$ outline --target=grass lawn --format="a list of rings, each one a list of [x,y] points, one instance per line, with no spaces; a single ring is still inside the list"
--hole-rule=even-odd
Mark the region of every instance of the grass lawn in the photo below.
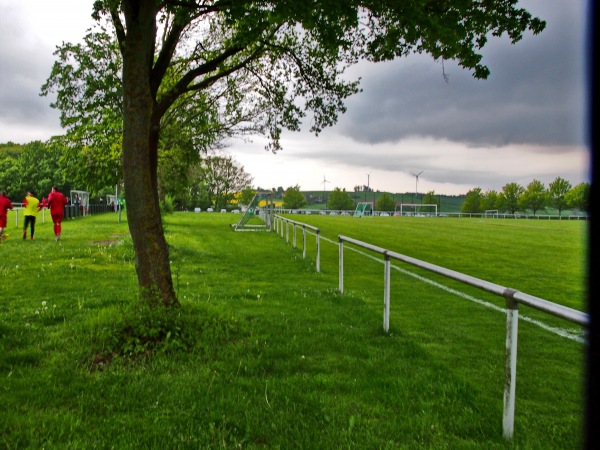
[[[355,252],[345,254],[346,294],[337,292],[337,235],[343,234],[581,310],[585,309],[585,222],[404,218],[371,218],[295,216],[322,229],[321,273],[314,273],[314,237],[307,242],[308,259],[275,233],[234,233],[229,226],[239,215],[179,213],[164,217],[174,282],[182,307],[167,314],[149,311],[138,303],[134,256],[126,222],[118,223],[113,213],[65,222],[61,242],[53,241],[51,223],[38,223],[35,241],[21,241],[19,230],[9,225],[10,238],[0,244],[0,271],[3,281],[0,309],[0,448],[286,448],[369,448],[562,449],[583,447],[585,345],[538,326],[536,321],[581,334],[576,327],[522,307],[521,314],[533,320],[520,322],[515,437],[511,444],[502,438],[505,319],[502,312],[486,305],[503,306],[503,300],[399,264],[393,275],[390,334],[382,332],[383,271],[381,262]],[[157,346],[139,336],[156,336],[165,331]],[[473,302],[452,292],[457,291],[483,302]]]

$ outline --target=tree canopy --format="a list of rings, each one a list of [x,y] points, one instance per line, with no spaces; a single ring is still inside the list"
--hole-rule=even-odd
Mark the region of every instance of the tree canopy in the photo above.
[[[79,76],[79,83],[55,84],[65,125],[75,131],[80,123],[96,137],[85,135],[86,141],[100,142],[102,130],[86,125],[97,118],[110,126],[117,137],[122,114],[122,167],[127,203],[128,224],[133,238],[139,287],[157,293],[165,305],[177,304],[169,264],[169,254],[159,210],[159,149],[167,127],[173,125],[177,133],[193,118],[210,125],[199,129],[197,136],[210,136],[210,130],[232,131],[227,126],[244,126],[270,137],[268,149],[279,150],[282,129],[297,130],[310,112],[310,129],[316,133],[336,122],[339,114],[345,110],[344,99],[359,91],[358,82],[345,79],[345,69],[360,60],[378,61],[389,60],[414,52],[430,54],[433,58],[452,59],[471,71],[475,77],[486,78],[490,70],[482,63],[481,50],[490,37],[507,34],[514,43],[520,40],[526,29],[538,34],[546,24],[516,5],[516,1],[503,2],[425,1],[420,2],[355,0],[260,1],[122,0],[96,0],[94,16],[99,22],[105,19],[112,25],[111,38],[101,39],[99,49],[93,54],[102,61],[97,70],[113,71],[120,64],[120,86],[99,84],[95,76]],[[67,77],[78,70],[76,66],[62,63],[58,77]]]
[[[386,193],[383,193],[377,201],[376,204],[376,209],[379,211],[394,212],[395,210],[396,203],[390,195]]]
[[[289,209],[296,209],[301,208],[306,205],[306,199],[304,195],[300,191],[300,185],[296,185],[292,187],[288,187],[284,194],[283,199],[283,207]]]

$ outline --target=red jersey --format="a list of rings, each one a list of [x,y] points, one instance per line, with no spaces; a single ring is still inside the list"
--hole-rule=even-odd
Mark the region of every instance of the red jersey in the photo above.
[[[50,209],[51,214],[56,215],[62,215],[64,212],[64,208],[67,204],[67,200],[65,196],[61,193],[57,191],[49,193],[48,200],[48,206]]]
[[[6,216],[7,212],[7,210],[12,209],[13,209],[13,206],[10,200],[6,197],[2,195],[1,197],[0,195],[0,216]]]

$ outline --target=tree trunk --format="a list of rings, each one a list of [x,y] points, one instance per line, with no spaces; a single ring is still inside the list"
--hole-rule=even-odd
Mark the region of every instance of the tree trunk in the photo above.
[[[127,32],[123,56],[123,174],[126,198],[126,207],[128,223],[132,238],[136,257],[136,269],[140,288],[159,293],[162,304],[169,305],[179,304],[174,291],[170,267],[169,251],[164,234],[157,189],[157,153],[159,130],[158,126],[153,126],[153,109],[155,104],[150,85],[154,48],[156,0],[139,0],[124,3]]]

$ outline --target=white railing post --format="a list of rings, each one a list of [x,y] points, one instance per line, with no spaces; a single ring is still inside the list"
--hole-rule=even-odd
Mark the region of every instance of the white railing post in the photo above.
[[[289,243],[289,221],[286,221],[286,243],[290,244]]]
[[[390,256],[385,251],[384,256],[384,317],[383,324],[384,332],[387,333],[389,332],[389,326],[390,304],[390,269],[391,265],[390,260]]]
[[[297,226],[296,228],[296,224],[294,221],[293,226],[293,247],[295,250],[296,246],[296,241],[297,243],[296,236],[296,232]]]
[[[514,432],[515,403],[516,401],[516,376],[517,354],[518,328],[518,302],[514,300],[513,296],[515,291],[511,289],[506,289],[504,295],[506,299],[507,310],[506,329],[506,349],[505,372],[504,395],[503,430],[503,435],[505,439],[512,440]]]
[[[342,295],[344,291],[343,272],[343,241],[340,237],[339,240],[339,290]]]
[[[320,272],[320,230],[317,230],[316,233],[316,272]]]
[[[303,257],[305,260],[307,252],[306,251],[306,227],[307,226],[303,225]]]

